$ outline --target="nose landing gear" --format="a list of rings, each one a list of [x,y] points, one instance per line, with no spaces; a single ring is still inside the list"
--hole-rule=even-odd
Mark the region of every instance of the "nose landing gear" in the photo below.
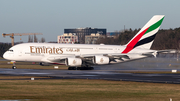
[[[12,69],[16,69],[16,66],[12,66]]]
[[[16,69],[17,68],[15,64],[15,61],[11,61],[10,64],[13,64],[12,69]]]

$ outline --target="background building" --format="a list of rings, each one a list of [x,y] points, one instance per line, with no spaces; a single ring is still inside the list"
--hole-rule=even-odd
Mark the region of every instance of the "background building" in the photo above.
[[[60,43],[74,43],[78,42],[78,36],[74,34],[70,33],[66,34],[68,33],[64,33],[63,35],[58,36],[57,40],[59,44]]]
[[[113,37],[114,38],[118,37],[121,33],[122,32],[107,32],[106,36],[109,37]]]
[[[85,44],[96,44],[97,40],[100,38],[105,38],[105,35],[95,34],[92,33],[91,35],[86,35],[85,38]]]
[[[106,35],[106,29],[91,28],[90,27],[88,28],[84,28],[70,29],[64,29],[64,33],[68,33],[66,34],[71,33],[76,34],[78,37],[79,43],[84,44],[85,42],[85,36],[87,35],[96,34],[94,35],[98,34],[102,35]]]

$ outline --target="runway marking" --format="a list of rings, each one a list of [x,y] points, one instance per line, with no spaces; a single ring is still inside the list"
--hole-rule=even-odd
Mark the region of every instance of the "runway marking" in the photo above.
[[[52,74],[50,73],[19,73],[22,74]]]
[[[97,75],[79,75],[82,76],[99,76]]]

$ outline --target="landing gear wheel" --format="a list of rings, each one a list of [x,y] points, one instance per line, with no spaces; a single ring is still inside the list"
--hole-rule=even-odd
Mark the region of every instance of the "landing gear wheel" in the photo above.
[[[94,70],[94,68],[93,67],[89,67],[90,69],[88,70]]]
[[[73,66],[73,70],[76,70],[78,68],[74,67]]]
[[[72,68],[70,67],[68,67],[68,70],[72,70]]]
[[[92,67],[77,67],[77,70],[94,70],[94,68]]]
[[[86,70],[94,70],[94,68],[92,67],[87,67]]]
[[[74,67],[69,67],[68,70],[94,70],[94,68],[92,67],[76,67],[78,68]]]
[[[16,66],[12,66],[12,69],[16,69]]]
[[[68,70],[76,70],[76,67],[69,67]]]

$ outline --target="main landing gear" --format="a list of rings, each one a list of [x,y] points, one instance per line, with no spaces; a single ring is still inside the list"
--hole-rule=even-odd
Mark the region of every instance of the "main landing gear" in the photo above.
[[[69,67],[68,70],[94,70],[94,68],[92,67]]]

